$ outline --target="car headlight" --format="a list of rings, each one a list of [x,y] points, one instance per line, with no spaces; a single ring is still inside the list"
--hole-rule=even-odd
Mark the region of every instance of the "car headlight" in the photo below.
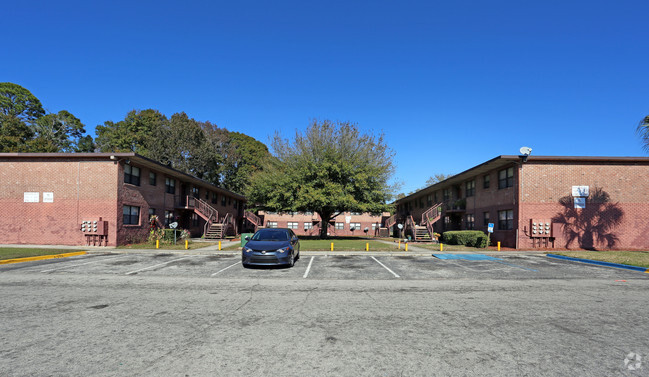
[[[277,253],[281,253],[288,252],[290,249],[290,247],[284,247],[286,248],[281,248],[276,250]]]
[[[253,252],[251,251],[253,250],[247,247],[243,247],[243,251],[247,253]]]

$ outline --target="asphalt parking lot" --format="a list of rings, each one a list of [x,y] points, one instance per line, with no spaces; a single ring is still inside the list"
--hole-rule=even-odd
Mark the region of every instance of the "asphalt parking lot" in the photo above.
[[[612,375],[649,376],[649,324],[646,320],[646,304],[649,300],[649,274],[551,259],[540,254],[458,255],[444,259],[426,255],[406,255],[305,253],[293,268],[242,268],[239,255],[193,255],[139,253],[131,254],[102,254],[0,266],[0,376],[218,376],[424,376],[515,375],[519,376]]]
[[[446,254],[434,253],[439,257],[417,255],[383,256],[379,254],[359,255],[349,255],[314,253],[306,252],[293,268],[273,267],[243,268],[240,256],[229,253],[210,255],[191,255],[156,253],[138,254],[92,254],[76,257],[23,263],[0,266],[0,274],[10,272],[56,274],[109,274],[129,276],[149,276],[200,277],[218,279],[306,279],[329,280],[345,279],[354,280],[389,280],[394,279],[413,280],[471,278],[476,279],[548,279],[553,278],[574,279],[594,277],[614,279],[637,278],[649,278],[649,274],[641,274],[631,271],[553,259],[541,254],[492,255],[474,254]]]

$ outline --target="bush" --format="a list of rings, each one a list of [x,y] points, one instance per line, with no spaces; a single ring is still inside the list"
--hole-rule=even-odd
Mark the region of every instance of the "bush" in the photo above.
[[[159,229],[155,230],[151,230],[149,234],[148,241],[153,244],[155,244],[156,240],[160,240],[160,244],[174,244],[174,232],[176,235],[176,241],[178,242],[183,241],[190,238],[190,234],[188,230],[178,229]]]
[[[448,231],[443,233],[443,242],[448,244],[459,245],[463,245],[471,247],[484,248],[487,246],[488,240],[488,235],[481,231],[469,230],[462,231]]]

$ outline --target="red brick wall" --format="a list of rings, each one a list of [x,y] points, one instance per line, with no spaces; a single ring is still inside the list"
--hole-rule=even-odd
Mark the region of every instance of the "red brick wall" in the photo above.
[[[333,223],[343,223],[344,229],[335,229],[335,225],[329,228],[329,234],[332,236],[378,236],[378,229],[384,218],[390,217],[389,213],[385,213],[381,215],[374,216],[368,213],[364,213],[357,215],[346,212],[333,219]],[[309,235],[318,236],[320,227],[316,224],[320,222],[320,218],[318,214],[308,215],[301,213],[294,214],[288,213],[270,213],[260,212],[260,216],[263,220],[263,226],[267,226],[268,222],[277,222],[277,227],[282,228],[287,228],[289,222],[298,222],[298,227],[292,231],[299,235]],[[355,223],[360,223],[360,228],[350,231],[350,223]],[[304,229],[304,223],[313,224],[313,229]],[[351,216],[349,224],[347,222],[347,216]],[[376,231],[373,231],[373,224],[380,224],[375,226]],[[363,232],[367,226],[368,232]]]
[[[3,214],[0,218],[0,243],[19,244],[47,244],[80,245],[85,244],[85,237],[80,230],[80,223],[85,220],[97,221],[100,217],[109,222],[109,244],[114,245],[116,240],[117,186],[117,168],[111,161],[81,161],[65,160],[61,161],[25,160],[0,160],[0,208]],[[39,192],[39,203],[24,203],[24,192]],[[43,203],[43,192],[53,192],[53,203]]]
[[[520,248],[529,248],[532,244],[529,232],[531,218],[545,218],[550,219],[564,213],[565,208],[558,201],[563,197],[568,197],[572,205],[572,186],[589,186],[589,197],[585,209],[574,209],[574,205],[568,206],[572,210],[569,217],[570,221],[590,219],[586,225],[588,234],[582,234],[582,247],[601,249],[609,248],[607,242],[596,241],[596,235],[612,235],[618,240],[612,248],[617,249],[649,249],[649,165],[638,164],[602,163],[566,163],[535,162],[524,164],[521,182],[521,212],[518,220]],[[608,194],[610,201],[608,206],[594,200],[597,187]],[[565,247],[567,240],[563,229],[552,234],[556,237],[555,247]],[[620,225],[613,224],[612,219],[619,210],[622,214]],[[571,249],[580,247],[578,239],[570,245]]]

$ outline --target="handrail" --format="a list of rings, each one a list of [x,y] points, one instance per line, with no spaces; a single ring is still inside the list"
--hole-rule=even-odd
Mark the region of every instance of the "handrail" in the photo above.
[[[199,198],[196,198],[198,205],[195,209],[202,213],[208,218],[204,226],[204,235],[208,233],[214,221],[218,221],[218,211],[206,202]]]
[[[439,203],[431,207],[421,215],[421,224],[425,224],[429,222],[434,222],[441,217],[441,211],[440,209],[443,203]]]
[[[394,214],[387,219],[385,223],[386,226],[384,227],[389,228],[395,225],[397,221],[397,214]]]
[[[261,225],[261,220],[258,216],[253,213],[249,211],[244,211],[244,218],[248,220],[255,225],[255,229],[256,228],[260,225]]]

